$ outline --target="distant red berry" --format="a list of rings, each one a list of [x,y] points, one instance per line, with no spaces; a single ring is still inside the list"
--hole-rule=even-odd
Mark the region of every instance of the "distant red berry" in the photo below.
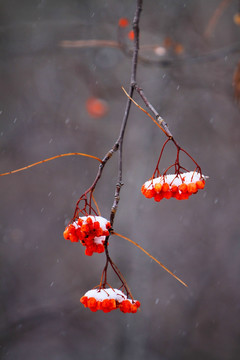
[[[233,18],[235,24],[239,26],[240,26],[240,13],[236,13]]]
[[[86,104],[86,108],[89,115],[94,118],[100,118],[107,114],[108,109],[108,105],[107,105],[106,101],[103,100],[98,98],[92,97],[91,97],[87,100]]]
[[[120,18],[118,23],[119,27],[127,27],[129,24],[129,22],[127,18]]]
[[[132,29],[128,34],[128,36],[129,40],[133,41],[135,37],[134,32]]]

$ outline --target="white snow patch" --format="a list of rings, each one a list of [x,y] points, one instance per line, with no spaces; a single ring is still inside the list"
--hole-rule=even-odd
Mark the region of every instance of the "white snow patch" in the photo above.
[[[86,292],[84,296],[85,296],[88,298],[94,297],[97,301],[102,301],[106,299],[113,299],[120,303],[124,300],[128,300],[132,303],[134,302],[132,300],[127,298],[127,297],[122,291],[117,289],[108,288],[106,289],[93,289]]]
[[[149,189],[150,191],[154,186],[155,184],[160,183],[160,184],[167,183],[170,185],[174,185],[178,186],[182,184],[183,183],[187,184],[191,183],[195,183],[198,181],[208,178],[208,176],[201,175],[201,174],[197,172],[191,171],[192,172],[183,173],[178,175],[174,174],[170,174],[156,178],[150,180],[144,183],[145,188]]]
[[[88,216],[78,217],[83,220],[83,224],[87,224],[87,218],[91,218],[93,222],[98,221],[102,230],[104,231],[108,230],[106,226],[107,222],[108,223],[110,222],[106,219],[100,216],[94,216],[90,215]],[[93,241],[98,245],[99,244],[103,244],[106,238],[106,236],[102,236],[98,237],[94,237]],[[79,226],[76,220],[73,224],[76,229],[80,227],[80,224]]]

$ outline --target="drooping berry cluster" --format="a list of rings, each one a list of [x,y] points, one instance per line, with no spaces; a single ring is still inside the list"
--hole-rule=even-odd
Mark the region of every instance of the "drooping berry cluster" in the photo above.
[[[174,198],[178,200],[185,200],[189,198],[192,194],[196,194],[200,189],[204,189],[205,184],[205,180],[207,177],[197,172],[187,172],[187,173],[164,175],[150,180],[144,183],[141,189],[142,194],[147,198],[154,198],[155,201],[158,202],[165,198],[167,199]]]
[[[65,239],[74,242],[80,241],[82,245],[86,247],[85,251],[85,255],[92,256],[93,252],[100,253],[104,252],[104,242],[106,238],[109,234],[109,230],[111,226],[110,222],[104,218],[100,216],[94,216],[88,215],[90,216],[85,216],[81,217],[77,220],[67,226],[63,234]]]
[[[86,292],[84,296],[79,301],[86,307],[90,308],[91,311],[95,312],[101,310],[106,313],[116,309],[120,309],[124,313],[136,313],[140,306],[140,302],[136,300],[128,299],[126,295],[121,291],[117,289],[108,288],[106,289],[93,289]]]

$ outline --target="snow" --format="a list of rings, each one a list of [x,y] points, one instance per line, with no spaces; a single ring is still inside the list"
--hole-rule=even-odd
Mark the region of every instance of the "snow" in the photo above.
[[[170,185],[174,185],[178,186],[182,184],[183,183],[187,184],[192,183],[208,178],[208,177],[201,174],[197,172],[191,171],[192,172],[183,173],[178,175],[174,174],[170,174],[153,179],[149,180],[150,181],[145,182],[145,188],[149,189],[149,190],[153,188],[155,184],[160,183],[160,184],[167,183]]]
[[[104,230],[107,230],[106,225],[109,221],[106,219],[100,216],[96,216],[88,215],[90,216],[84,216],[79,218],[82,219],[84,224],[88,223],[86,222],[87,218],[90,218],[94,221],[92,222],[98,221],[100,223],[100,227]],[[77,229],[79,226],[76,220],[73,224]]]
[[[79,217],[83,220],[83,224],[86,224],[87,222],[87,218],[90,218],[94,221],[92,222],[98,221],[103,231],[105,231],[107,230],[106,225],[109,221],[106,219],[100,216],[94,216],[91,215],[87,216]],[[100,236],[98,237],[94,237],[94,243],[98,245],[99,244],[103,244],[106,238],[106,236]],[[76,220],[73,224],[76,229],[80,227],[77,222]]]
[[[119,303],[120,303],[124,300],[128,300],[132,303],[134,302],[130,299],[128,299],[126,295],[120,290],[111,288],[106,288],[108,289],[93,289],[86,292],[84,296],[85,296],[88,298],[94,297],[97,301],[102,301],[106,299],[114,299]]]

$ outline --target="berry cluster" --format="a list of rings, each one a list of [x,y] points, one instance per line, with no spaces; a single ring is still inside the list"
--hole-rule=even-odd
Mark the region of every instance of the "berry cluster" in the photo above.
[[[185,200],[189,198],[192,194],[196,194],[199,190],[204,188],[205,184],[205,180],[207,177],[197,172],[190,172],[179,174],[164,175],[154,179],[152,179],[144,183],[141,189],[142,194],[147,198],[154,198],[155,201],[158,202],[165,198],[167,199],[174,198],[178,200]]]
[[[90,216],[85,216],[81,217],[77,220],[67,226],[63,234],[64,238],[73,242],[77,242],[80,241],[82,245],[86,247],[85,251],[85,255],[92,256],[93,252],[100,253],[104,252],[104,243],[106,238],[109,234],[109,230],[111,226],[110,222],[104,218],[100,216],[94,216],[88,215]]]
[[[127,297],[123,292],[117,289],[107,288],[109,289],[97,289],[89,290],[79,301],[86,307],[90,308],[90,310],[94,312],[101,310],[106,313],[118,308],[124,313],[136,313],[140,306],[140,302],[135,300],[129,299]]]

